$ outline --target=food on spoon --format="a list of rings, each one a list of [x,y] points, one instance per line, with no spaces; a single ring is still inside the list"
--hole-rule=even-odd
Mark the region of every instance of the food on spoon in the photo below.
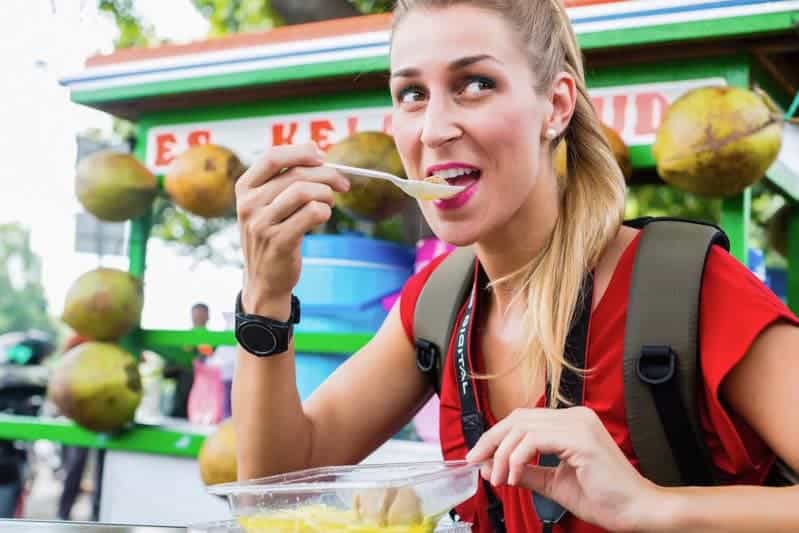
[[[456,195],[461,191],[454,188],[450,191],[446,192],[424,190],[415,196],[419,199],[425,201],[450,198]],[[423,183],[435,185],[449,185],[447,181],[442,177],[434,174],[423,179]]]

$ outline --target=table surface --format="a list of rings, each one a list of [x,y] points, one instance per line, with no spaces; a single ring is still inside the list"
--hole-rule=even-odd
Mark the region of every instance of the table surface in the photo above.
[[[186,533],[187,528],[158,526],[136,525],[121,525],[92,522],[57,521],[47,521],[0,519],[0,531],[9,531],[15,533],[76,533],[80,532],[95,533]]]

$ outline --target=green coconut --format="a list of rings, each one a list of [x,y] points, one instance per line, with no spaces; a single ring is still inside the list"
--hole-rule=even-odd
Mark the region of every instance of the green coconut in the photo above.
[[[172,200],[182,208],[196,215],[206,218],[221,217],[234,211],[235,205],[235,184],[246,168],[235,153],[224,147],[211,144],[200,144],[192,147],[182,153],[170,164],[170,168],[164,178],[164,189]]]
[[[328,162],[387,172],[403,178],[406,177],[403,165],[393,139],[390,135],[380,132],[359,132],[344,139],[332,146],[325,157]],[[336,206],[353,218],[375,222],[383,221],[401,212],[406,205],[408,198],[399,188],[387,181],[352,176],[350,190],[345,193],[335,193]]]
[[[80,161],[77,167],[75,190],[78,200],[85,209],[99,219],[105,221],[117,222],[129,220],[144,215],[151,206],[158,192],[157,178],[132,155],[108,150],[92,153]]]
[[[143,293],[140,281],[125,271],[108,268],[99,268],[83,274],[75,280],[68,290],[61,319],[79,334],[90,339],[100,341],[115,341],[123,337],[139,324],[143,305]]]
[[[63,414],[84,428],[98,432],[112,432],[120,429],[132,421],[142,398],[142,385],[136,359],[130,354],[114,344],[98,342],[86,342],[65,353],[54,369],[48,385],[48,396]]]
[[[782,120],[775,106],[764,93],[733,87],[704,87],[689,91],[676,100],[669,108],[657,132],[653,150],[658,172],[664,181],[682,190],[710,197],[728,197],[738,194],[761,179],[777,157],[781,146]]]

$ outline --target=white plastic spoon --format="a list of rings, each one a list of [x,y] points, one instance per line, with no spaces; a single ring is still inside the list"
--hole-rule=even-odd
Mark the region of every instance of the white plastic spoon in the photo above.
[[[434,183],[418,180],[412,180],[404,179],[389,173],[332,163],[324,163],[324,166],[335,169],[345,175],[354,175],[371,178],[387,180],[394,184],[410,196],[422,200],[432,200],[448,198],[456,195],[462,191],[466,187],[444,184]]]

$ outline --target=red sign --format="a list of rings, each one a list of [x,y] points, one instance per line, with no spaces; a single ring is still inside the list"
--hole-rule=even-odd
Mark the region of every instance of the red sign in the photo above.
[[[216,143],[230,148],[247,164],[260,155],[266,147],[312,141],[323,150],[342,139],[358,131],[382,131],[391,134],[391,107],[374,107],[340,111],[326,111],[280,116],[256,117],[154,127],[148,133],[147,166],[156,172],[163,173],[175,156],[190,146],[203,143]],[[721,78],[695,80],[591,89],[590,93],[593,104],[600,119],[619,133],[628,145],[647,145],[653,142],[657,130],[671,102],[690,89],[703,86],[726,84]]]

